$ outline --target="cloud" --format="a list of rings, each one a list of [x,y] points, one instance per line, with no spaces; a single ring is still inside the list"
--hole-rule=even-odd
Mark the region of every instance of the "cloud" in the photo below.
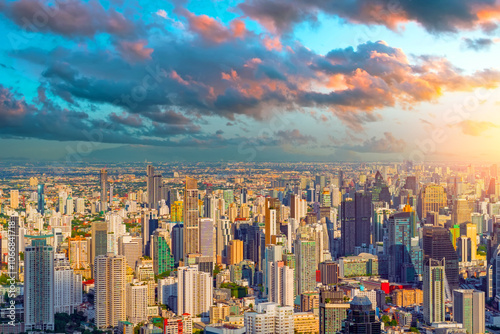
[[[475,50],[473,51],[489,50],[490,48],[495,42],[493,39],[487,38],[481,38],[475,39],[465,38],[463,39],[464,45],[467,49]]]
[[[482,133],[492,128],[496,128],[500,127],[498,125],[491,122],[485,121],[479,121],[465,120],[455,125],[456,126],[460,128],[464,134],[472,136],[478,136],[482,135]]]
[[[500,4],[493,0],[455,0],[425,1],[403,0],[398,1],[388,0],[364,0],[341,1],[303,0],[246,0],[237,7],[247,16],[259,22],[272,33],[289,33],[297,24],[304,22],[317,23],[319,13],[339,17],[351,23],[368,25],[375,24],[385,26],[393,30],[397,30],[403,24],[410,22],[416,22],[432,33],[454,32],[479,28],[490,30],[500,16]]]
[[[146,47],[147,41],[142,40],[133,42],[129,41],[122,41],[118,42],[117,48],[122,54],[125,58],[131,61],[141,61],[151,59],[151,55],[154,51],[154,49]]]
[[[406,142],[402,139],[398,139],[393,136],[390,132],[384,132],[384,136],[380,138],[372,137],[371,139],[365,140],[362,144],[358,145],[347,145],[339,146],[338,148],[357,152],[362,153],[399,153],[403,152],[406,147]]]
[[[25,30],[32,32],[48,32],[67,37],[93,37],[98,34],[102,33],[106,33],[110,35],[129,38],[136,35],[141,29],[140,21],[135,21],[114,9],[106,9],[97,1],[82,2],[75,0],[60,1],[53,5],[49,5],[49,3],[37,0],[24,0],[14,1],[0,0],[0,10],[6,17]]]
[[[283,130],[275,132],[275,135],[282,144],[305,145],[311,143],[315,143],[317,139],[312,136],[302,134],[298,129],[294,129],[292,130]]]

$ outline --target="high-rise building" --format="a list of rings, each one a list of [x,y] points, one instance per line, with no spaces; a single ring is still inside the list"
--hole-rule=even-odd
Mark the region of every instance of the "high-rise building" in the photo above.
[[[8,257],[8,267],[9,275],[19,281],[19,274],[20,268],[19,264],[20,244],[21,237],[19,234],[20,222],[20,218],[17,212],[16,212],[9,218],[9,222],[8,226],[9,232],[13,237],[13,244],[14,242],[13,248],[14,254]]]
[[[44,215],[45,207],[44,184],[38,184],[38,198],[37,209],[39,213],[43,216]]]
[[[485,296],[484,292],[475,290],[464,290],[460,289],[453,291],[453,315],[454,321],[462,324],[469,334],[474,334],[485,333]]]
[[[447,195],[444,188],[440,185],[432,184],[427,184],[422,190],[420,194],[418,205],[418,213],[420,218],[426,217],[428,211],[439,212],[443,208],[447,206]]]
[[[244,312],[244,322],[247,334],[266,334],[270,333],[283,334],[294,334],[294,326],[293,307],[287,306],[280,306],[276,303],[269,302],[265,303],[261,303],[257,305],[257,312]]]
[[[97,256],[103,255],[107,255],[108,233],[107,222],[96,221],[92,223],[91,233],[92,233],[91,263],[92,267],[95,261],[94,261]]]
[[[274,262],[269,262],[269,272],[267,285],[268,289],[268,296],[269,302],[273,302],[278,304],[281,306],[294,306],[294,270],[287,266],[285,264],[283,261],[278,261]]]
[[[171,236],[172,240],[172,252],[174,257],[174,261],[176,265],[181,261],[183,260],[184,256],[184,248],[183,225],[178,223],[172,228]]]
[[[157,229],[153,234],[153,243],[152,241],[153,249],[152,255],[153,263],[153,268],[155,275],[159,275],[165,272],[170,271],[174,269],[174,258],[172,254],[171,249],[169,245],[170,239],[170,235],[167,230]]]
[[[143,214],[142,221],[142,228],[143,250],[143,254],[151,257],[151,238],[153,234],[159,225],[159,222],[156,209],[151,211],[147,211]]]
[[[320,289],[319,302],[319,319],[320,324],[319,333],[324,334],[334,334],[340,332],[342,329],[342,324],[347,316],[347,311],[350,306],[344,299],[344,295],[343,291],[339,291],[336,286],[325,286]]]
[[[148,286],[143,282],[138,282],[136,283],[131,283],[126,285],[126,298],[127,302],[126,307],[126,314],[128,319],[131,323],[136,324],[148,320]]]
[[[83,214],[85,210],[85,199],[83,198],[76,198],[75,203],[75,212],[79,214]]]
[[[460,225],[460,235],[462,236],[466,236],[470,241],[470,248],[469,252],[470,256],[469,257],[470,261],[472,261],[476,260],[477,241],[477,226],[474,224],[470,222],[470,219],[469,221],[465,222]]]
[[[341,209],[341,219],[342,223],[341,227],[342,237],[342,255],[355,255],[355,247],[367,247],[371,242],[371,222],[372,208],[371,195],[368,193],[356,192],[354,198],[342,202]]]
[[[215,250],[215,234],[214,223],[213,219],[209,218],[201,218],[200,221],[200,253],[204,256],[208,256],[214,258]]]
[[[19,191],[17,190],[11,190],[10,193],[10,207],[13,209],[17,209],[19,206]]]
[[[100,188],[101,192],[100,193],[100,197],[101,211],[107,211],[107,206],[108,202],[107,191],[108,186],[107,183],[108,183],[107,178],[107,170],[103,168],[100,172]]]
[[[457,239],[457,249],[458,261],[462,263],[465,262],[470,262],[471,260],[471,240],[465,236],[462,236]]]
[[[446,276],[447,286],[445,287],[447,299],[451,300],[452,296],[452,291],[459,288],[459,281],[458,260],[458,256],[454,248],[450,237],[450,233],[446,228],[433,226],[429,227],[425,226],[423,230],[423,242],[424,264],[430,259],[434,259],[438,260],[445,259]]]
[[[327,261],[319,263],[318,268],[320,272],[321,283],[324,285],[334,285],[338,284],[339,270],[339,268],[338,263],[331,261]]]
[[[279,233],[279,216],[281,205],[281,201],[277,198],[269,198],[269,197],[265,199],[265,245],[274,244],[276,243],[276,237]]]
[[[424,301],[423,300],[424,310],[424,321],[428,324],[445,321],[445,260],[438,260],[431,258],[424,263],[423,293]]]
[[[184,196],[184,232],[183,230],[184,238],[184,255],[200,253],[200,246],[199,242],[200,238],[199,233],[199,216],[198,195],[197,180],[192,178],[186,177]]]
[[[54,261],[54,313],[62,313],[73,314],[76,309],[82,302],[82,276],[74,272],[70,265],[70,261],[61,253],[55,254]]]
[[[297,239],[295,242],[296,270],[297,288],[297,294],[314,290],[316,286],[316,272],[317,268],[316,253],[316,241],[304,239]]]
[[[55,311],[54,308],[55,304],[54,297],[54,251],[52,246],[48,245],[46,239],[50,236],[32,236],[31,245],[25,248],[25,278],[24,303],[24,324],[26,332],[34,330],[41,331],[45,331],[54,330],[55,323],[54,318]]]
[[[89,268],[90,263],[90,255],[91,251],[89,245],[89,238],[85,238],[81,236],[77,236],[74,238],[68,238],[68,255],[70,264],[72,268],[77,269],[85,268]]]
[[[212,304],[212,300],[213,280],[211,275],[207,273],[199,271],[197,265],[190,265],[192,266],[178,268],[178,283],[177,288],[178,292],[177,297],[177,314],[180,315],[187,313],[194,316],[201,314],[208,316],[210,307]]]
[[[381,322],[376,319],[375,311],[372,308],[372,303],[367,296],[355,296],[351,302],[349,308],[347,312],[347,317],[344,321],[344,332],[348,334],[354,333],[355,334],[369,333],[374,334],[378,334],[382,333],[381,326]]]
[[[411,250],[411,240],[412,218],[411,212],[400,212],[392,215],[388,221],[388,238],[387,242],[389,254],[389,280],[395,282],[402,282],[404,283],[413,282],[415,278],[415,271],[410,254]]]
[[[116,327],[120,321],[126,321],[126,307],[127,303],[126,296],[126,260],[124,256],[108,254],[106,255],[99,255],[95,257],[95,295],[94,299],[95,309],[95,323],[98,329],[105,329],[111,327]]]
[[[232,265],[240,263],[243,259],[243,241],[239,240],[230,240],[228,246],[228,256],[227,263],[228,265]]]
[[[467,222],[471,223],[472,208],[468,200],[464,199],[457,199],[454,204],[451,216],[452,216],[452,225],[460,225]]]

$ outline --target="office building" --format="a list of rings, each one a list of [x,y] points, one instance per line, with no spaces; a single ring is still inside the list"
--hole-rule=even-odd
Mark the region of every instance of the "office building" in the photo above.
[[[452,215],[451,213],[452,219],[452,225],[460,225],[464,223],[471,222],[472,207],[471,206],[468,200],[464,199],[458,199],[454,202],[453,206]]]
[[[44,185],[42,184],[38,184],[37,188],[38,192],[37,206],[37,210],[43,217],[45,210],[45,204]]]
[[[445,260],[437,260],[430,258],[432,259],[427,260],[424,266],[423,293],[424,317],[424,321],[428,324],[445,321]]]
[[[124,256],[108,254],[110,255],[96,255],[94,264],[95,268],[95,293],[94,297],[95,313],[95,323],[98,329],[106,329],[112,327],[116,327],[120,321],[126,321],[126,307],[127,303],[126,296],[126,260]]]
[[[52,246],[48,245],[46,238],[51,236],[33,236],[31,239],[31,245],[25,248],[24,305],[24,327],[26,331],[53,331],[55,328],[54,313],[55,315],[54,284],[54,251]]]
[[[364,296],[363,297],[355,296],[351,302],[348,310],[347,311],[347,317],[344,321],[344,332],[348,334],[361,334],[363,333],[378,334],[382,333],[381,322],[376,319],[375,311],[372,308],[372,303],[368,297]]]
[[[206,256],[214,258],[215,252],[215,237],[214,220],[210,218],[201,218],[199,223],[200,233],[200,252],[202,256]]]
[[[17,190],[11,190],[10,193],[10,207],[13,209],[17,209],[19,206],[19,191]]]
[[[103,168],[100,172],[100,210],[103,211],[107,211],[108,199],[108,187],[107,182],[108,184],[107,175],[107,170]]]
[[[107,254],[108,240],[108,228],[106,222],[98,221],[93,221],[92,224],[91,233],[92,237],[91,260],[91,264],[93,267],[96,257],[98,256]]]
[[[170,235],[167,230],[163,230],[157,229],[153,234],[153,244],[152,242],[153,250],[152,254],[153,264],[153,268],[155,275],[159,275],[174,269],[174,258],[169,245],[170,239]]]
[[[447,206],[447,195],[444,188],[440,185],[432,184],[427,184],[422,190],[420,194],[417,208],[419,217],[426,217],[428,211],[438,212],[442,209]]]
[[[345,255],[355,255],[355,247],[368,247],[371,243],[371,233],[372,203],[371,194],[362,192],[356,192],[353,199],[349,198],[342,202],[341,209],[342,254]]]
[[[485,333],[485,296],[484,292],[475,290],[464,290],[460,289],[453,291],[453,318],[455,322],[462,324],[469,334],[476,334]]]
[[[186,177],[183,208],[184,228],[183,232],[184,240],[184,257],[188,254],[195,254],[200,253],[199,218],[198,195],[197,180],[192,178]]]
[[[392,282],[404,282],[402,283],[414,282],[416,273],[412,263],[412,261],[410,254],[411,250],[412,220],[412,216],[411,212],[399,212],[390,216],[387,226],[388,226],[387,232],[388,238],[387,242],[389,259],[389,280]]]
[[[342,329],[342,324],[347,316],[347,311],[350,306],[344,299],[345,295],[334,286],[320,288],[319,301],[319,325],[320,323],[319,333],[324,334],[334,334],[340,332]]]
[[[314,290],[316,286],[316,272],[317,268],[316,255],[316,241],[304,239],[297,239],[295,242],[296,270],[297,290],[297,294]]]
[[[458,289],[459,285],[458,256],[454,248],[450,237],[450,233],[446,228],[440,227],[429,227],[425,226],[423,230],[423,242],[424,264],[430,259],[435,259],[440,260],[444,258],[446,262],[445,269],[446,267],[446,280],[447,284],[446,289],[446,293],[447,299],[452,300],[451,291]]]
[[[326,261],[319,264],[318,268],[320,272],[320,279],[322,284],[325,285],[334,285],[338,284],[339,270],[339,268],[338,263],[331,261]]]
[[[469,252],[470,256],[468,258],[472,261],[476,260],[477,242],[477,227],[475,224],[471,223],[469,218],[469,220],[468,221],[460,224],[460,235],[463,236],[467,237],[470,241],[470,248]]]
[[[243,259],[243,241],[239,240],[230,240],[228,246],[228,255],[227,264],[230,265],[234,265],[239,263],[244,260]]]

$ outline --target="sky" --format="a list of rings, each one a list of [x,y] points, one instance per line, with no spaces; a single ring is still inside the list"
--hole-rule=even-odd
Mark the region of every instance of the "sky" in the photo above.
[[[0,160],[114,161],[404,161],[450,161],[495,162],[500,161],[500,68],[500,0],[351,0],[339,1],[305,0],[148,1],[0,0]]]

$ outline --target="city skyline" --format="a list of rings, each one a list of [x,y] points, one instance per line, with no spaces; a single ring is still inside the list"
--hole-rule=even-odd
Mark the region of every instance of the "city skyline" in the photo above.
[[[258,0],[203,2],[175,1],[164,3],[104,2],[89,3],[74,1],[51,4],[38,0],[0,1],[0,74],[0,134],[5,158],[37,160],[69,160],[77,157],[84,161],[391,161],[415,160],[419,161],[496,160],[500,153],[491,143],[499,139],[500,74],[497,64],[499,3],[483,0],[417,4],[408,0],[371,2],[363,0],[329,6],[315,2],[273,0],[268,2]]]

